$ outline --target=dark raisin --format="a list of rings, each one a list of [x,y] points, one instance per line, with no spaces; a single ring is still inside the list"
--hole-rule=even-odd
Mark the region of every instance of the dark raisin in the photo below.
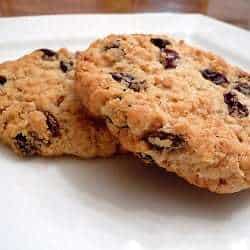
[[[142,90],[145,90],[145,81],[140,81],[136,82],[137,81],[133,82],[128,86],[128,87],[136,92],[138,92]]]
[[[28,140],[26,136],[21,133],[18,133],[14,139],[16,141],[14,142],[16,146],[24,156],[29,156],[36,155],[38,151],[37,147],[33,144],[31,140]]]
[[[46,117],[46,121],[48,128],[50,131],[53,137],[61,136],[60,135],[60,129],[59,124],[57,120],[50,112],[46,111],[44,113]]]
[[[238,98],[236,94],[232,92],[227,92],[229,93],[224,94],[224,101],[227,105],[228,106],[229,114],[234,117],[237,117],[241,118],[246,117],[250,114],[249,113],[247,106],[239,102]]]
[[[43,48],[38,50],[42,51],[46,56],[51,57],[52,57],[56,55],[56,52],[52,50]]]
[[[65,73],[73,69],[73,62],[71,61],[66,62],[68,61],[60,61],[60,66],[61,70]]]
[[[124,84],[127,88],[134,90],[135,92],[139,92],[140,90],[145,89],[145,81],[138,81],[132,76],[126,73],[112,72],[114,73],[110,73],[111,75],[114,80]]]
[[[221,178],[219,180],[219,185],[226,185],[227,183],[227,181],[225,179]]]
[[[235,89],[242,93],[242,94],[246,95],[250,95],[250,84],[246,83],[238,83],[237,87],[236,85],[235,88]]]
[[[134,77],[130,75],[125,73],[124,73],[115,72],[111,73],[112,78],[117,81],[119,82],[124,81],[128,83],[131,83],[134,79]]]
[[[134,154],[147,165],[154,165],[155,163],[155,162],[150,155],[148,155],[144,153],[140,153],[142,152]]]
[[[160,58],[162,65],[163,63],[164,68],[167,69],[176,68],[177,66],[177,59],[179,59],[180,58],[177,52],[173,50],[169,49],[165,49],[161,55],[161,60]]]
[[[7,81],[7,78],[4,76],[0,75],[0,85],[4,85]]]
[[[148,134],[146,139],[148,143],[152,146],[157,149],[161,149],[174,150],[182,148],[185,144],[185,142],[184,138],[180,135],[178,135],[161,131],[158,131]]]
[[[53,60],[58,58],[56,57],[58,57],[56,52],[52,50],[44,48],[38,50],[44,53],[43,54],[42,59],[47,60]]]
[[[237,101],[238,103],[238,99],[236,94],[231,92],[227,92],[229,93],[225,93],[224,96],[224,102],[229,105],[234,105]]]
[[[110,44],[105,46],[104,49],[106,51],[110,49],[119,48],[120,46],[120,45],[119,41],[114,41],[114,42]]]
[[[171,45],[171,44],[168,40],[159,38],[151,38],[150,40],[152,44],[153,44],[157,47],[161,49],[164,49],[167,45]]]
[[[226,77],[227,76],[225,76],[221,73],[208,69],[204,69],[206,70],[201,71],[202,76],[206,79],[211,81],[215,84],[217,85],[228,84],[229,82]]]

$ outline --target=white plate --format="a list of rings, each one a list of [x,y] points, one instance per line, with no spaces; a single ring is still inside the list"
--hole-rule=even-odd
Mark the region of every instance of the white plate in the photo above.
[[[194,187],[158,168],[146,168],[134,159],[124,157],[106,160],[90,160],[86,161],[69,158],[23,160],[17,157],[8,148],[0,146],[0,250],[71,250],[75,249],[94,250],[167,250],[212,250],[246,250],[250,248],[250,191],[230,195],[217,195]],[[67,47],[74,50],[83,49],[94,39],[109,33],[161,33],[168,32],[195,44],[211,50],[223,56],[233,63],[250,69],[250,33],[240,29],[200,15],[160,14],[150,14],[146,15],[89,15],[0,18],[0,61],[16,58],[34,49],[43,47],[52,48]]]

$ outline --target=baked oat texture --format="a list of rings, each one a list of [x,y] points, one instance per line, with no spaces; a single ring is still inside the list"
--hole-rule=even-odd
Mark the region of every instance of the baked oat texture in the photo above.
[[[116,152],[117,142],[107,129],[104,124],[90,120],[83,109],[80,101],[73,92],[73,85],[75,56],[63,48],[57,52],[46,49],[40,49],[15,61],[12,61],[0,64],[0,139],[7,144],[10,145],[15,152],[24,156],[40,155],[47,156],[73,155],[85,158],[100,156],[110,156]]]
[[[76,77],[76,89],[84,105],[93,116],[105,119],[110,130],[125,148],[135,153],[148,162],[153,161],[162,167],[184,178],[192,184],[220,193],[232,193],[250,187],[250,74],[230,65],[214,54],[191,47],[184,42],[165,35],[111,35],[103,39],[95,41],[88,49],[77,56]]]

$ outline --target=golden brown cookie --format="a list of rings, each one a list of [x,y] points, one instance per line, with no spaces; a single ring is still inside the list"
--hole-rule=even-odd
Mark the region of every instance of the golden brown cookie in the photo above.
[[[87,116],[73,90],[75,56],[63,48],[57,52],[47,49],[40,49],[15,61],[8,62],[0,64],[0,139],[7,144],[11,146],[16,153],[26,156],[37,155],[47,156],[72,155],[86,158],[100,156],[110,156],[116,152],[117,142],[107,129],[104,124],[92,120]]]
[[[104,119],[113,135],[115,135],[126,149],[139,155],[148,162],[153,161],[162,167],[177,174],[193,184],[220,193],[231,193],[250,187],[250,74],[230,65],[216,55],[192,47],[169,36],[159,35],[111,35],[103,39],[95,41],[88,49],[77,56],[76,79],[76,89],[84,105],[93,116]]]

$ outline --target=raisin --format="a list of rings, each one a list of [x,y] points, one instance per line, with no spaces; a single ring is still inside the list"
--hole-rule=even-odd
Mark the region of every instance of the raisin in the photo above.
[[[231,92],[227,92],[229,93],[225,93],[224,96],[224,101],[225,103],[230,105],[234,105],[234,103],[238,102],[238,99],[236,94]]]
[[[177,52],[173,50],[169,49],[165,49],[161,55],[161,60],[160,58],[162,65],[163,63],[164,68],[167,69],[176,68],[177,66],[176,60],[180,58]]]
[[[37,154],[38,150],[36,146],[29,140],[28,140],[26,136],[21,133],[18,133],[14,139],[16,141],[14,142],[16,146],[24,156],[32,156]]]
[[[128,87],[136,92],[139,92],[141,90],[145,90],[145,81],[141,81],[137,82],[132,82]]]
[[[0,85],[4,85],[7,81],[7,78],[4,76],[0,75]]]
[[[225,179],[221,178],[219,180],[219,185],[226,185],[227,183],[227,181]]]
[[[110,73],[112,77],[114,80],[124,84],[127,88],[134,90],[135,92],[139,92],[140,90],[145,89],[145,81],[136,81],[134,77],[126,73],[112,72],[114,73]]]
[[[225,76],[221,73],[208,69],[204,69],[206,70],[201,71],[202,76],[206,79],[212,81],[214,84],[219,85],[226,84],[224,83],[228,84],[229,82],[226,77],[227,76]]]
[[[250,95],[250,84],[246,83],[238,83],[237,87],[236,85],[235,88],[235,89],[242,93],[242,94],[246,95]]]
[[[38,50],[44,53],[43,54],[42,59],[45,60],[52,60],[57,59],[58,56],[56,52],[52,50],[44,48]]]
[[[172,45],[171,44],[168,40],[159,38],[152,38],[151,37],[150,42],[156,46],[157,47],[161,49],[166,49],[164,48],[168,45]]]
[[[57,120],[50,112],[46,111],[44,113],[46,117],[46,121],[48,128],[50,131],[53,137],[61,136],[60,135],[60,129],[59,124]]]
[[[119,48],[120,46],[120,45],[119,41],[116,41],[112,43],[108,45],[107,44],[104,48],[104,51],[106,51],[110,49]]]
[[[161,149],[174,150],[182,148],[185,144],[185,142],[184,138],[180,135],[178,135],[161,131],[158,131],[151,133],[148,135],[147,136],[147,142],[152,146],[157,149]]]
[[[155,163],[155,162],[150,155],[148,155],[144,153],[138,152],[140,153],[136,153],[136,156],[141,160],[147,165],[154,165]]]
[[[68,62],[64,61],[60,61],[60,66],[61,70],[65,73],[73,69],[73,62],[71,61]]]
[[[111,73],[112,78],[117,81],[119,82],[124,81],[128,83],[131,83],[134,79],[134,77],[130,75],[125,73],[124,73],[115,72]]]
[[[228,106],[229,114],[234,117],[237,117],[241,118],[246,117],[250,114],[249,113],[247,106],[239,102],[238,98],[236,94],[232,92],[227,92],[229,93],[224,94],[224,101],[227,105]]]

